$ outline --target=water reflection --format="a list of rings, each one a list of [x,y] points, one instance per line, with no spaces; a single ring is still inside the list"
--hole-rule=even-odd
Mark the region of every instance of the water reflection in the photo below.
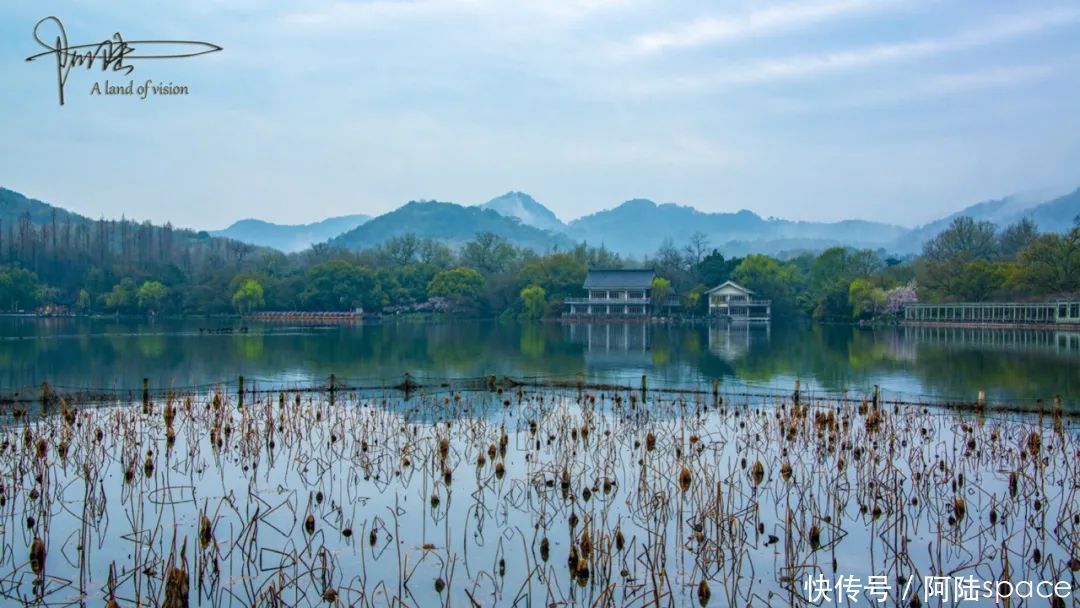
[[[644,368],[653,364],[649,325],[645,323],[571,323],[566,326],[569,343],[584,345],[584,362],[587,368],[617,368],[621,367]]]
[[[708,329],[709,343],[709,349],[711,353],[727,361],[733,361],[749,353],[753,344],[760,348],[769,340],[771,332],[771,324],[757,325],[727,323],[710,325]]]
[[[144,376],[156,387],[187,387],[235,380],[241,374],[251,383],[294,383],[325,379],[331,374],[350,382],[399,381],[405,372],[427,379],[500,375],[573,379],[579,372],[598,380],[636,381],[646,373],[655,384],[708,384],[714,377],[726,385],[763,385],[788,390],[797,377],[808,390],[865,392],[875,385],[910,396],[926,395],[971,400],[981,389],[995,399],[1048,399],[1057,393],[1075,401],[1080,392],[1080,336],[1079,332],[924,328],[864,328],[802,324],[774,324],[770,327],[638,324],[501,323],[486,321],[460,321],[441,323],[391,323],[320,328],[253,324],[247,333],[199,333],[206,320],[145,322],[104,319],[0,319],[0,389],[35,391],[43,380],[62,387],[138,389]]]

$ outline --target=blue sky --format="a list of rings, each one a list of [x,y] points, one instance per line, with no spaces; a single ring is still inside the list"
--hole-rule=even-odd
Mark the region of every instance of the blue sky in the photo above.
[[[908,0],[691,1],[653,0],[313,0],[306,1],[192,0],[183,3],[5,0],[0,21],[0,134],[0,184],[94,217],[125,216],[212,229],[249,216],[282,222],[305,222],[348,213],[383,213],[413,198],[479,203],[509,190],[526,190],[566,221],[637,197],[686,204],[708,211],[752,210],[764,216],[821,220],[856,217],[916,225],[978,201],[1014,193],[1060,193],[1080,186],[1080,5],[1074,1]],[[91,86],[109,74],[74,70],[67,83],[67,105],[57,105],[55,75],[49,63],[22,60],[40,51],[31,35],[34,24],[48,14],[62,18],[72,44],[100,41],[118,31],[129,39],[197,39],[220,44],[224,52],[192,59],[137,63],[130,78],[188,85],[190,96],[144,100],[90,96]]]

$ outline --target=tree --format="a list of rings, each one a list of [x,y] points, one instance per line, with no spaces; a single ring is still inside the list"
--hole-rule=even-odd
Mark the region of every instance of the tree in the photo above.
[[[418,258],[421,263],[433,265],[441,269],[444,269],[452,265],[454,258],[454,253],[448,246],[435,239],[429,238],[422,240],[418,248]]]
[[[381,303],[375,298],[375,280],[373,274],[367,269],[344,260],[332,260],[311,266],[305,274],[305,286],[299,297],[302,304],[309,310],[339,311],[368,306],[377,306]]]
[[[159,281],[151,280],[143,283],[136,292],[135,296],[138,307],[141,309],[152,313],[158,311],[164,303],[168,293],[168,288]]]
[[[407,234],[391,238],[384,243],[381,248],[394,266],[403,266],[413,261],[420,249],[420,240],[415,234],[407,233]]]
[[[520,298],[524,312],[524,316],[529,319],[538,319],[542,317],[545,311],[546,305],[546,295],[545,291],[542,287],[535,285],[530,285],[521,290],[520,294]]]
[[[28,270],[18,267],[0,266],[0,309],[12,311],[17,311],[32,307],[39,303],[42,295],[42,286],[36,274]]]
[[[445,298],[459,307],[465,308],[475,306],[478,302],[483,290],[485,280],[482,274],[471,268],[460,267],[449,270],[444,270],[435,275],[428,287],[428,297],[440,297]]]
[[[669,278],[684,287],[688,283],[686,271],[688,267],[687,260],[671,238],[665,238],[657,252],[651,265],[658,275]]]
[[[860,277],[853,280],[849,288],[849,301],[853,319],[860,319],[871,318],[878,315],[885,309],[886,301],[886,293],[881,287],[877,286],[869,279]]]
[[[562,300],[579,292],[587,273],[586,266],[573,255],[568,253],[557,253],[526,263],[518,273],[518,285],[524,286],[533,285],[541,287],[552,300]]]
[[[264,293],[263,286],[255,278],[247,278],[235,292],[232,299],[233,304],[240,313],[245,314],[250,314],[254,309],[262,307],[264,303]]]
[[[650,285],[652,302],[656,311],[662,311],[664,306],[672,292],[671,282],[665,278],[659,277],[654,277]]]
[[[1080,289],[1080,225],[1064,235],[1054,234],[1046,234],[1036,237],[1019,255],[1022,272],[1019,280],[1025,290],[1040,294],[1061,293]]]
[[[89,312],[91,305],[91,297],[89,292],[85,289],[80,289],[76,301],[75,306],[76,310],[84,313]]]
[[[950,226],[926,243],[923,250],[923,260],[920,284],[941,299],[957,298],[963,289],[964,271],[967,265],[976,260],[990,260],[998,254],[998,243],[995,225],[990,222],[977,222],[969,217],[963,216],[955,219]]]
[[[700,285],[692,289],[683,293],[681,299],[684,312],[691,314],[706,313],[706,299],[704,295],[705,288]]]
[[[705,256],[708,250],[709,238],[707,234],[700,231],[696,231],[690,235],[688,242],[685,248],[687,261],[692,265],[696,265],[700,263]]]
[[[111,291],[103,295],[102,299],[106,309],[117,312],[129,312],[133,307],[136,300],[136,286],[134,280],[126,278],[114,285]]]
[[[717,286],[730,279],[732,273],[742,260],[738,258],[726,259],[719,251],[714,249],[710,254],[706,256],[695,266],[694,270],[696,275],[697,281],[709,288]]]
[[[428,286],[436,274],[440,271],[440,267],[431,263],[419,262],[404,266],[396,273],[396,281],[403,291],[403,297],[414,302],[419,302],[426,299]]]
[[[733,280],[755,291],[763,297],[771,299],[774,312],[789,313],[793,311],[795,306],[795,294],[800,282],[799,273],[794,266],[783,264],[771,257],[759,254],[752,254],[743,259],[733,273]]]
[[[989,259],[997,253],[996,227],[992,222],[984,221],[977,222],[966,215],[955,218],[948,228],[931,239],[924,246],[923,255],[929,262],[947,262],[959,259],[966,261],[977,259]]]
[[[463,248],[461,256],[463,264],[478,270],[486,275],[494,274],[506,270],[517,256],[517,250],[505,239],[493,233],[485,232],[479,234]]]
[[[1008,268],[1005,263],[976,259],[964,265],[955,283],[956,295],[960,300],[978,302],[987,300],[994,296],[1004,285],[1009,275]]]
[[[999,248],[1001,255],[1009,259],[1013,259],[1017,257],[1019,253],[1030,245],[1039,235],[1038,230],[1034,222],[1029,218],[1024,218],[1018,222],[1006,227],[999,236]]]

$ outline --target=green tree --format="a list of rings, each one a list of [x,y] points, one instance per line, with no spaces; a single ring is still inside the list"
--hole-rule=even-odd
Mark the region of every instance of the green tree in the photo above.
[[[89,312],[92,300],[89,292],[85,289],[80,289],[75,304],[75,309],[84,313]]]
[[[997,254],[998,248],[995,225],[988,221],[978,221],[966,216],[955,218],[948,228],[931,239],[924,245],[923,256],[930,262],[943,262],[961,259],[967,261],[977,259],[988,259]]]
[[[367,269],[344,260],[332,260],[314,265],[305,272],[304,290],[299,294],[299,300],[306,309],[311,310],[338,311],[351,310],[358,307],[379,306],[380,302],[376,299],[374,275]]]
[[[699,314],[706,312],[706,299],[704,295],[705,288],[701,285],[699,285],[683,293],[680,299],[684,310],[688,314]]]
[[[1056,234],[1044,234],[1034,239],[1019,255],[1021,271],[1018,282],[1023,290],[1037,294],[1045,294],[1062,293],[1080,289],[1080,225],[1064,235]]]
[[[18,267],[10,266],[0,266],[0,309],[14,311],[28,309],[40,303],[42,294],[42,286],[37,275],[31,271]]]
[[[771,257],[759,254],[754,254],[745,257],[733,273],[734,281],[757,292],[761,297],[771,299],[774,313],[789,314],[795,310],[795,294],[799,288],[800,278],[798,271],[794,266],[783,264]]]
[[[168,288],[160,282],[155,280],[150,280],[144,282],[137,290],[135,296],[138,307],[143,310],[149,312],[158,312],[164,303],[168,294]]]
[[[663,308],[672,292],[672,286],[670,281],[661,277],[654,277],[650,285],[651,295],[651,299],[654,307],[658,312],[662,312]]]
[[[694,268],[694,273],[699,282],[709,288],[715,287],[730,279],[734,269],[742,262],[740,258],[726,259],[719,251],[714,249],[711,253],[703,258]]]
[[[488,232],[478,234],[472,241],[465,244],[461,254],[462,263],[487,275],[498,273],[507,269],[514,261],[518,253],[515,247],[505,239],[495,234]]]
[[[419,302],[427,299],[427,288],[434,276],[440,271],[440,267],[431,263],[419,262],[404,266],[397,272],[396,281],[403,291],[405,298],[414,302]]]
[[[977,222],[969,217],[963,216],[955,219],[948,228],[927,242],[924,246],[919,283],[937,299],[963,299],[961,292],[966,288],[964,272],[967,265],[976,260],[989,260],[998,254],[998,241],[994,224],[990,222]]]
[[[264,290],[259,281],[253,278],[247,278],[235,292],[232,298],[233,304],[240,313],[245,314],[249,314],[254,310],[263,306],[264,302]]]
[[[557,253],[530,262],[524,265],[517,275],[518,284],[522,286],[536,285],[543,288],[545,292],[553,301],[564,299],[579,292],[586,276],[587,272],[585,264],[571,254],[565,253]]]
[[[874,317],[883,311],[886,303],[886,293],[881,287],[874,284],[872,280],[860,277],[853,280],[849,288],[849,302],[852,315],[855,319],[865,319]]]
[[[960,275],[954,283],[955,295],[959,300],[979,302],[990,299],[1001,290],[1009,276],[1008,267],[1005,263],[977,259],[967,263],[963,266]]]
[[[136,301],[136,285],[133,279],[129,278],[125,278],[113,286],[112,290],[102,296],[104,307],[108,310],[116,312],[129,312],[134,309]]]
[[[531,285],[522,289],[520,293],[520,298],[524,312],[524,316],[529,319],[540,319],[544,314],[546,306],[546,294],[544,289],[537,285]]]
[[[483,291],[485,279],[479,272],[471,268],[460,267],[442,271],[435,275],[428,287],[428,296],[433,297],[440,297],[445,298],[457,306],[465,308],[476,306]]]
[[[1007,227],[1001,233],[999,237],[999,247],[1001,255],[1009,259],[1013,259],[1017,257],[1019,253],[1029,246],[1039,235],[1038,230],[1034,222],[1029,218],[1025,218]]]

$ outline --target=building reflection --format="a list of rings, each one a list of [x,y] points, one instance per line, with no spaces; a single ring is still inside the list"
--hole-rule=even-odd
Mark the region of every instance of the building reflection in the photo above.
[[[753,345],[767,343],[771,337],[771,326],[767,324],[720,323],[708,325],[708,337],[709,351],[721,359],[732,361],[743,356],[749,352]]]
[[[994,350],[1055,352],[1066,355],[1080,355],[1080,332],[1063,330],[1001,329],[966,327],[920,326],[905,326],[903,329],[905,342],[921,345],[925,344],[952,347],[965,347]]]
[[[609,365],[649,365],[652,361],[651,350],[650,327],[649,323],[570,323],[566,325],[570,343],[584,345],[586,363],[590,364]]]

